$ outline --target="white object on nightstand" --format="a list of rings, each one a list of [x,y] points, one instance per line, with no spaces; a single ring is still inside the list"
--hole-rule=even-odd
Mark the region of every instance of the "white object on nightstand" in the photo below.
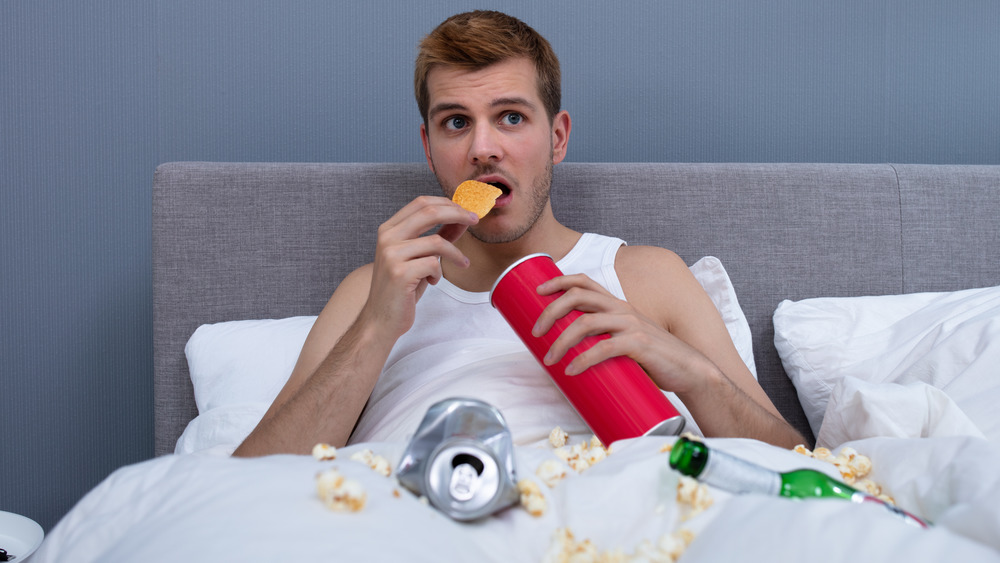
[[[22,563],[39,547],[44,537],[44,532],[40,525],[28,518],[14,513],[0,511],[0,548],[5,549],[12,561],[16,563]]]

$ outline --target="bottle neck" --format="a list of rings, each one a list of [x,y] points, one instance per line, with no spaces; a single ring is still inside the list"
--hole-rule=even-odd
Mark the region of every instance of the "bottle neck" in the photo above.
[[[711,486],[734,493],[755,493],[767,495],[779,495],[781,491],[782,481],[779,473],[758,465],[730,455],[714,448],[709,454],[703,470],[697,478],[701,481]]]

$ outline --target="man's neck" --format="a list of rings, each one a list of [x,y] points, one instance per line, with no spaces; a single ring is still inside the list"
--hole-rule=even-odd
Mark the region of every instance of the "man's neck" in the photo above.
[[[467,291],[478,292],[489,291],[501,273],[515,261],[529,254],[540,253],[549,254],[557,262],[570,251],[582,235],[554,221],[550,227],[543,229],[533,229],[517,240],[507,243],[485,243],[476,239],[469,233],[464,234],[455,244],[470,259],[470,266],[464,269],[455,267],[448,264],[443,264],[444,276],[450,283]]]

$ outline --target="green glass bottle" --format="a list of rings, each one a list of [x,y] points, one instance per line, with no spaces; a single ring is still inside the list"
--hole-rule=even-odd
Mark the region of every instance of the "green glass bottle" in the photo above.
[[[682,474],[695,478],[711,486],[734,493],[754,493],[799,499],[818,498],[839,498],[857,503],[874,502],[882,505],[911,524],[926,528],[928,524],[912,515],[869,494],[862,492],[819,471],[804,469],[781,473],[766,468],[718,450],[709,449],[703,442],[682,437],[674,443],[669,460],[670,466]]]

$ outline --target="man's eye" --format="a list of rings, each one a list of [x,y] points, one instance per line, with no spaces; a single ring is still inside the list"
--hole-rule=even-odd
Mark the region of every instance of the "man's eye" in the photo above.
[[[523,118],[522,114],[514,113],[507,113],[503,118],[504,122],[509,125],[517,125],[522,122]]]
[[[450,117],[445,122],[445,128],[452,130],[458,130],[464,128],[467,124],[466,118],[461,117]]]

